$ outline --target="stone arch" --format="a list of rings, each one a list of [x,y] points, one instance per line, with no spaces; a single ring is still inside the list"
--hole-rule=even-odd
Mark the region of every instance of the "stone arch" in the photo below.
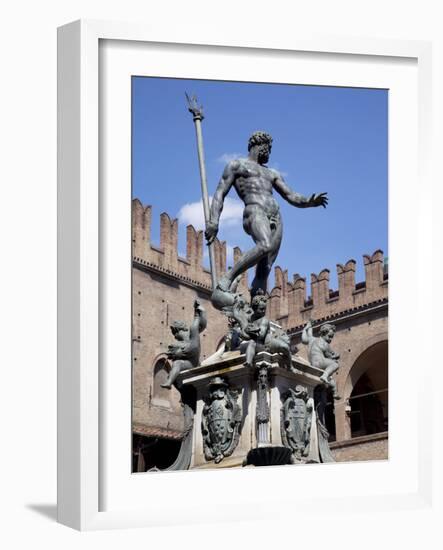
[[[335,419],[337,438],[338,441],[349,440],[352,436],[351,417],[352,411],[352,407],[349,411],[349,401],[355,385],[367,369],[368,365],[366,361],[370,356],[372,352],[376,351],[378,346],[385,346],[385,353],[387,359],[388,333],[385,331],[374,335],[353,346],[353,350],[342,364],[337,377],[338,390],[342,400],[335,403]]]
[[[366,370],[364,359],[368,357],[372,350],[374,351],[378,346],[383,344],[388,345],[388,332],[384,332],[375,335],[363,342],[353,350],[352,356],[348,358],[346,371],[341,373],[342,388],[339,388],[343,400],[347,400],[349,398],[356,383],[360,377]]]
[[[353,384],[353,388],[349,398],[349,403],[351,407],[351,437],[374,434],[387,431],[388,421],[388,343],[386,340],[373,345],[359,358],[350,374]]]

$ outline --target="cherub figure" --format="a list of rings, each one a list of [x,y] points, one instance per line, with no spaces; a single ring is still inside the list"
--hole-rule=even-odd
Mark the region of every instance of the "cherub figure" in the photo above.
[[[266,317],[267,298],[264,294],[258,293],[253,298],[251,304],[252,312],[249,318],[249,322],[244,326],[242,335],[245,339],[249,339],[245,354],[245,365],[251,367],[253,366],[254,360],[256,353],[264,349],[265,341],[270,329],[270,321]]]
[[[292,360],[289,343],[289,337],[281,331],[275,331],[271,329],[271,324],[268,318],[266,318],[267,297],[260,289],[252,299],[250,308],[243,303],[240,306],[238,311],[234,307],[234,317],[237,321],[240,328],[240,336],[242,340],[247,340],[248,343],[245,354],[245,366],[253,366],[254,360],[256,353],[265,349],[272,353],[281,353],[285,357],[288,369],[292,367]]]
[[[199,301],[195,299],[194,306],[194,318],[189,329],[183,321],[174,321],[170,327],[171,331],[175,338],[176,342],[168,346],[167,355],[172,361],[172,368],[165,383],[160,386],[170,389],[181,371],[198,366],[200,358],[200,333],[207,327],[207,318],[205,310],[201,305]]]
[[[339,400],[340,396],[338,395],[336,381],[331,377],[339,369],[338,359],[341,357],[331,349],[330,344],[335,334],[336,330],[334,325],[327,323],[320,326],[319,337],[313,337],[312,321],[310,320],[303,329],[302,338],[302,342],[308,346],[308,358],[312,366],[322,369],[324,371],[320,379],[325,385],[331,387],[333,391],[333,395],[334,399]]]

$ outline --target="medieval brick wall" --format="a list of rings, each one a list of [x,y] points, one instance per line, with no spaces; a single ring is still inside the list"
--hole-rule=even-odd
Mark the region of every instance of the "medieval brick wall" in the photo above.
[[[282,270],[278,265],[275,269],[275,286],[270,295],[270,316],[287,329],[294,329],[306,323],[309,319],[320,320],[326,320],[336,316],[340,313],[354,311],[372,304],[380,303],[388,298],[388,281],[384,269],[384,258],[382,250],[377,250],[371,255],[364,255],[365,280],[356,284],[355,277],[356,261],[352,259],[343,264],[337,264],[337,270],[339,287],[336,291],[329,288],[330,271],[326,267],[318,274],[311,274],[310,297],[307,296],[307,290],[306,279],[297,274],[289,282],[287,270]]]
[[[318,274],[311,274],[310,295],[307,296],[306,279],[297,274],[289,282],[287,270],[282,270],[278,265],[275,269],[275,285],[270,295],[269,315],[285,328],[291,336],[291,344],[303,358],[307,358],[307,348],[301,342],[302,329],[310,318],[314,323],[314,329],[325,322],[332,322],[336,327],[336,334],[332,343],[333,349],[340,354],[340,368],[337,375],[337,386],[341,399],[334,403],[336,436],[338,441],[344,441],[351,438],[351,429],[350,418],[346,411],[353,387],[364,366],[359,363],[359,358],[376,346],[388,342],[388,274],[384,267],[384,256],[382,250],[377,250],[371,255],[364,255],[365,281],[355,283],[356,260],[351,259],[344,264],[337,264],[338,290],[329,289],[329,269],[324,269]],[[348,451],[344,450],[340,456],[345,456]]]
[[[153,246],[150,239],[151,221],[151,207],[142,205],[136,198],[133,202],[133,332],[133,427],[135,432],[142,435],[153,435],[174,438],[180,437],[182,428],[182,415],[177,389],[166,390],[159,387],[159,383],[164,381],[166,373],[161,373],[160,380],[155,379],[155,367],[166,359],[165,350],[174,340],[169,328],[172,321],[182,320],[188,323],[193,319],[193,300],[198,299],[205,308],[208,316],[208,329],[201,334],[202,354],[203,359],[214,353],[227,330],[227,319],[214,309],[210,301],[211,289],[211,273],[202,266],[204,237],[202,231],[197,231],[191,226],[186,227],[187,245],[185,258],[178,256],[178,221],[170,218],[166,212],[160,215],[160,247]],[[216,240],[214,246],[218,275],[226,271],[226,243]],[[243,288],[248,288],[245,277],[241,284]],[[237,247],[234,256],[242,253]]]
[[[342,442],[334,442],[330,444],[331,450],[335,460],[339,462],[357,461],[382,460],[388,458],[388,434],[385,432],[378,434],[370,435],[356,438]]]

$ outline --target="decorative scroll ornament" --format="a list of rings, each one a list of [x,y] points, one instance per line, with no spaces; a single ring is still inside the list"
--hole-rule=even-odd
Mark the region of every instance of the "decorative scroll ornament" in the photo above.
[[[331,452],[328,441],[329,441],[329,433],[325,424],[325,412],[328,400],[328,395],[329,389],[324,386],[318,386],[314,391],[317,433],[319,462],[320,461],[324,463],[331,462],[336,462]]]
[[[267,399],[269,387],[268,372],[268,366],[265,364],[261,364],[258,371],[257,390],[257,405],[256,416],[258,424],[263,423],[269,422],[270,416],[269,404]]]
[[[289,389],[284,396],[284,400],[281,411],[281,432],[283,444],[292,450],[295,461],[302,461],[309,453],[309,448],[313,408],[314,404],[312,398],[308,398],[307,390],[303,385],[298,385],[293,389]]]
[[[214,460],[215,464],[221,462],[223,458],[231,455],[238,444],[239,436],[239,430],[241,419],[241,409],[237,402],[238,396],[238,392],[230,390],[228,385],[221,377],[214,377],[209,384],[209,394],[205,401],[205,405],[203,409],[201,429],[202,429],[204,452],[206,460]]]
[[[257,390],[256,421],[257,431],[257,446],[269,445],[269,432],[270,410],[268,401],[269,381],[268,370],[269,364],[263,363],[258,367]]]

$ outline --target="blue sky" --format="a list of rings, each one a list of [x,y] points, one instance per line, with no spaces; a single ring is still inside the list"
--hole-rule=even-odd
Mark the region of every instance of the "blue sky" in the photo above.
[[[269,166],[278,169],[293,189],[306,195],[316,192],[328,192],[329,208],[296,209],[277,196],[284,222],[283,242],[276,264],[288,269],[290,279],[295,272],[307,277],[327,267],[331,272],[331,288],[336,288],[336,264],[354,258],[357,262],[357,281],[364,278],[362,255],[371,253],[380,247],[388,256],[387,201],[387,124],[388,90],[212,81],[132,77],[132,167],[133,197],[153,206],[152,242],[159,243],[159,214],[165,210],[180,221],[179,251],[185,255],[185,227],[189,222],[199,227],[202,223],[200,184],[194,126],[186,105],[185,92],[195,93],[204,107],[203,132],[209,193],[213,194],[227,160],[238,155],[246,157],[248,136],[257,129],[268,131],[274,139]],[[252,241],[243,231],[241,221],[242,206],[232,188],[221,222],[219,237],[227,241],[228,247],[239,246],[244,251],[252,246]]]

